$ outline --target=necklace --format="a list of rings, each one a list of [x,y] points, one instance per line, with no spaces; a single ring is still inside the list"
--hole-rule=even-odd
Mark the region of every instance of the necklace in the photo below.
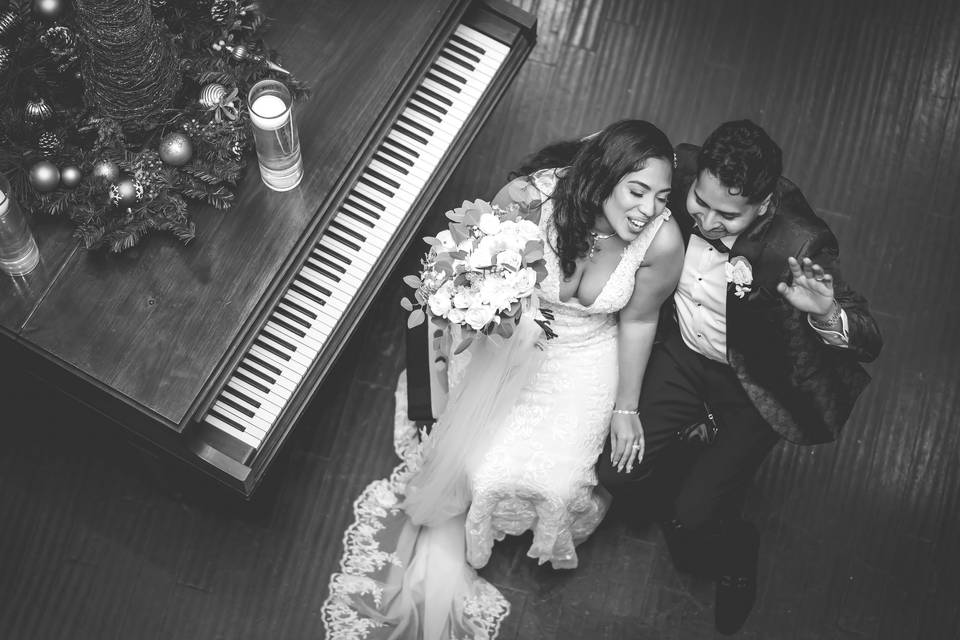
[[[602,234],[591,230],[589,233],[592,238],[592,242],[587,257],[588,259],[592,259],[601,249],[599,241],[613,237],[617,233],[613,232],[606,234]]]

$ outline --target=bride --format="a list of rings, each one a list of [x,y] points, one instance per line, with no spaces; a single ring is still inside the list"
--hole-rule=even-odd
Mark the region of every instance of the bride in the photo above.
[[[628,471],[643,457],[643,432],[635,409],[655,333],[660,305],[676,287],[684,258],[680,232],[665,206],[671,185],[673,150],[666,136],[649,122],[626,119],[578,143],[569,167],[541,170],[511,182],[493,200],[503,208],[516,207],[538,225],[544,242],[547,273],[538,292],[540,308],[552,312],[553,339],[543,340],[536,323],[525,314],[515,335],[499,348],[480,340],[449,363],[450,401],[431,434],[420,443],[414,427],[405,419],[405,382],[402,376],[397,395],[396,446],[403,460],[390,477],[370,484],[355,502],[355,521],[345,533],[341,571],[330,578],[330,593],[321,611],[328,639],[415,639],[494,638],[510,608],[503,595],[475,573],[488,562],[494,541],[530,530],[534,537],[527,555],[558,570],[577,567],[576,546],[593,532],[604,516],[610,498],[597,484],[594,467],[609,432],[613,465]],[[486,383],[492,369],[505,370],[508,359],[511,383]],[[541,166],[557,147],[549,147],[534,156],[533,164]]]

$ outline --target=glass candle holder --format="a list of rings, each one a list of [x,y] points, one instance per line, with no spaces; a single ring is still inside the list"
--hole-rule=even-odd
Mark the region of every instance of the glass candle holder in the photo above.
[[[23,213],[12,196],[12,191],[9,183],[4,175],[0,172],[0,270],[14,276],[25,275],[34,269],[38,264],[40,255],[36,242]]]
[[[292,97],[283,83],[270,79],[257,82],[249,91],[248,102],[253,134],[262,181],[270,188],[277,191],[285,191],[295,188],[301,181],[303,172],[298,134],[292,112]]]

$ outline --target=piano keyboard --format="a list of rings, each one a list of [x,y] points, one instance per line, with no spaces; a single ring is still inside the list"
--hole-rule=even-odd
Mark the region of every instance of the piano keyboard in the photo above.
[[[205,424],[242,443],[246,462],[260,447],[363,284],[431,177],[510,52],[510,48],[466,25],[459,25],[433,64],[297,274],[203,420]]]

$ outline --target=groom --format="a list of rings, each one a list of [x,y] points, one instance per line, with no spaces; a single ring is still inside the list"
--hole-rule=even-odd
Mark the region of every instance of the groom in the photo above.
[[[663,528],[676,567],[717,578],[715,620],[718,631],[732,634],[745,622],[755,598],[759,533],[740,517],[745,490],[770,449],[782,439],[802,445],[834,441],[869,378],[858,362],[876,359],[882,340],[864,298],[849,288],[838,273],[838,242],[828,226],[818,218],[795,185],[781,177],[781,151],[761,127],[745,119],[720,125],[701,146],[678,145],[670,207],[687,241],[683,272],[672,304],[665,305],[659,341],[649,360],[638,408],[646,442],[639,465],[618,469],[610,464],[609,445],[598,467],[599,480],[623,503],[643,494],[668,496]]]

